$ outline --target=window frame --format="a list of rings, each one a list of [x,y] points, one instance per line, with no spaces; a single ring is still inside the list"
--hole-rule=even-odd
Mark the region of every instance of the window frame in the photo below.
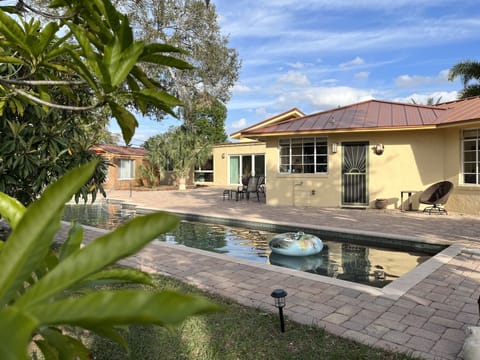
[[[123,159],[118,159],[118,166],[117,164],[118,170],[118,180],[121,181],[130,180],[134,180],[135,178],[135,160],[133,159],[125,159],[121,158]],[[124,162],[131,164],[129,165],[128,174],[125,175],[130,175],[130,177],[126,176],[124,176],[127,170],[123,170],[124,168],[122,165],[123,161]]]
[[[242,185],[242,178],[245,176],[266,176],[266,153],[246,153],[244,154],[228,154],[228,161],[227,169],[228,185]],[[250,168],[250,172],[247,174],[244,173],[247,162]],[[235,159],[237,162],[235,163],[231,161]],[[235,170],[231,167],[236,165]],[[232,169],[234,170],[232,173]]]
[[[214,165],[213,154],[203,165],[203,167],[198,165],[194,165],[194,181],[197,182],[206,182],[213,183],[214,181]]]
[[[329,169],[328,148],[328,137],[324,136],[318,137],[311,137],[301,137],[283,138],[278,140],[278,170],[279,174],[321,174],[323,175],[328,174]]]
[[[461,181],[462,185],[471,186],[476,186],[480,185],[480,128],[471,128],[462,130],[461,139],[462,149],[461,147],[462,155],[462,168]],[[466,182],[465,180],[467,175],[475,178],[475,182]],[[466,165],[469,165],[475,167],[475,169],[471,171],[466,172]],[[474,160],[469,159],[467,160],[467,154],[474,154]],[[466,137],[466,133],[475,133],[474,137]],[[465,147],[467,142],[473,144],[473,149],[469,147]]]

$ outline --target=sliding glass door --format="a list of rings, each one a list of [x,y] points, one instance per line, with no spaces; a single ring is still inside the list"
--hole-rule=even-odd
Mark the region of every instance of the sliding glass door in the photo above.
[[[265,158],[264,154],[249,154],[247,155],[233,155],[229,156],[229,184],[234,185],[241,184],[242,177],[255,176],[265,176]]]

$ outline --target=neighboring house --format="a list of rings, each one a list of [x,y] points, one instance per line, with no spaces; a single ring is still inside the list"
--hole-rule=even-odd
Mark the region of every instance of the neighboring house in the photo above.
[[[371,100],[305,116],[299,110],[294,109],[232,134],[231,138],[241,140],[237,143],[215,145],[213,150],[215,185],[232,186],[239,184],[243,175],[253,174],[262,175],[257,161],[263,164],[267,186],[267,205],[281,205],[332,207],[373,207],[376,198],[387,198],[389,208],[400,208],[400,192],[406,190],[418,191],[413,196],[414,208],[423,208],[418,203],[419,194],[428,186],[444,179],[454,183],[455,188],[447,203],[447,209],[456,212],[480,215],[480,96],[432,106]]]
[[[138,185],[139,167],[144,161],[145,153],[145,149],[141,148],[112,145],[97,145],[92,148],[93,151],[103,156],[112,166],[108,166],[108,172],[107,179],[104,185],[105,190],[113,189],[117,190],[124,189],[129,189]]]

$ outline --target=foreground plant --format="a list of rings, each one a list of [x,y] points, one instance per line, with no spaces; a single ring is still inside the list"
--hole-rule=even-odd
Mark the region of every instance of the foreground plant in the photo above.
[[[136,218],[112,232],[96,239],[82,247],[83,232],[81,227],[73,225],[59,251],[53,252],[52,246],[56,232],[60,229],[64,204],[69,201],[78,189],[89,180],[95,169],[96,161],[69,172],[57,182],[47,188],[41,198],[26,208],[18,201],[0,192],[0,215],[7,219],[13,230],[5,243],[0,243],[0,341],[0,359],[30,359],[26,348],[34,341],[46,359],[90,359],[89,350],[78,340],[64,333],[62,327],[66,325],[83,328],[108,337],[124,345],[123,339],[117,330],[117,326],[129,324],[155,324],[163,326],[176,325],[191,315],[218,310],[217,306],[202,298],[168,291],[152,292],[140,289],[120,290],[101,290],[97,285],[111,282],[153,284],[148,274],[135,270],[109,267],[115,262],[136,252],[160,234],[171,230],[178,225],[178,217],[165,213],[157,213]]]

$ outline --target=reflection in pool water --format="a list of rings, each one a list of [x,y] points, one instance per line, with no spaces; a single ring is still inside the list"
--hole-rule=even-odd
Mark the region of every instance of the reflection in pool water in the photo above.
[[[190,247],[225,254],[233,257],[290,268],[307,272],[336,278],[377,287],[382,287],[429,259],[431,255],[414,252],[405,252],[377,247],[365,246],[322,238],[325,247],[319,254],[303,257],[290,257],[272,253],[268,246],[269,241],[275,234],[270,232],[237,228],[221,225],[182,221],[179,227],[174,231],[160,236],[158,240],[170,243],[180,244]],[[135,215],[135,211],[125,208],[118,204],[110,204],[106,203],[90,205],[66,205],[64,220],[70,220],[74,219],[83,224],[108,229],[112,229]]]

